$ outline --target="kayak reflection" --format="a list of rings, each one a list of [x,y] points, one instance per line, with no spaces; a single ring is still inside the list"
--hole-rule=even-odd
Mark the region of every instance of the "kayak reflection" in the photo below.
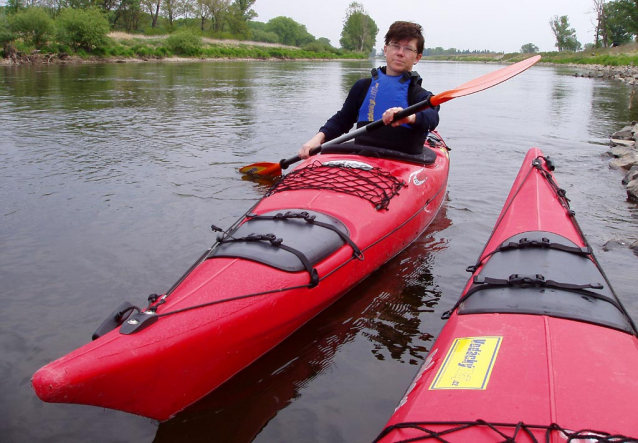
[[[280,411],[303,397],[303,389],[319,376],[330,370],[335,356],[342,347],[361,337],[373,343],[373,353],[378,360],[392,359],[414,365],[421,363],[438,331],[438,326],[434,326],[431,331],[427,324],[422,324],[422,313],[433,311],[441,296],[432,277],[431,267],[437,253],[447,248],[447,242],[437,235],[451,225],[445,203],[425,234],[405,250],[271,351],[246,368],[210,394],[169,420],[160,424],[154,442],[170,442],[178,440],[197,441],[251,442]]]

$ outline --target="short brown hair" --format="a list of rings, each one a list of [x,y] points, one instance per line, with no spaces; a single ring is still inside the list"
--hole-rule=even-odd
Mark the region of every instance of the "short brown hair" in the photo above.
[[[392,41],[397,42],[406,39],[417,39],[417,50],[419,54],[422,54],[424,49],[424,37],[422,33],[423,27],[417,23],[402,21],[395,21],[390,27],[385,36],[385,44],[387,45]]]

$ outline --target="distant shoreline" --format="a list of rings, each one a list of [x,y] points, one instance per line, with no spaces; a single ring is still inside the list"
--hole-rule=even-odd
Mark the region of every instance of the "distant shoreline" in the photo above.
[[[92,55],[81,57],[77,55],[35,52],[30,54],[14,53],[8,57],[0,60],[0,65],[7,66],[32,65],[67,65],[113,63],[146,63],[150,62],[163,63],[214,62],[235,61],[310,61],[365,60],[367,58],[346,58],[334,57],[330,54],[326,57],[304,57],[305,53],[299,48],[289,46],[247,41],[203,39],[203,43],[214,47],[225,48],[242,48],[242,55],[235,55],[209,57],[203,56],[192,57],[178,56],[132,56],[114,55],[108,56]],[[576,69],[574,76],[579,77],[598,78],[619,80],[631,86],[638,86],[638,44],[634,43],[620,47],[577,52],[566,52],[541,53],[542,59],[538,65],[564,66]],[[485,53],[483,54],[463,54],[424,56],[422,61],[443,62],[508,64],[520,61],[534,55],[521,53]],[[117,42],[146,41],[157,41],[159,37],[147,37],[113,32],[110,37]],[[264,48],[278,48],[285,52],[277,53],[273,56],[265,55]],[[294,52],[300,51],[299,58]]]

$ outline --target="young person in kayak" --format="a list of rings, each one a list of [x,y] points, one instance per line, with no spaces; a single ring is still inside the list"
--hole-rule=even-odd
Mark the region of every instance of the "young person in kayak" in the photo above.
[[[387,66],[372,70],[372,77],[357,81],[351,89],[340,111],[330,118],[317,134],[304,144],[298,154],[302,158],[308,158],[311,149],[346,133],[357,123],[357,129],[381,118],[387,126],[396,113],[412,104],[422,101],[432,94],[421,87],[421,77],[411,69],[421,60],[424,44],[421,26],[413,22],[397,21],[391,25],[385,36],[384,54]],[[438,106],[412,115],[383,128],[356,138],[355,143],[400,151],[410,154],[421,154],[428,131],[435,129],[439,121]]]

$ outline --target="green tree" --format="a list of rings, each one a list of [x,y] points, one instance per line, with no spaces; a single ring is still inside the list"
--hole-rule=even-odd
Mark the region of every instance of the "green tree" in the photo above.
[[[594,13],[596,14],[595,39],[595,47],[600,47],[601,43],[603,47],[608,47],[608,39],[606,23],[605,4],[605,0],[594,0]]]
[[[627,7],[629,2],[613,1],[605,4],[605,16],[606,34],[609,42],[615,45],[625,44],[631,42],[633,36],[630,28],[632,27],[632,20],[630,20],[629,11]]]
[[[212,24],[211,25],[212,30],[217,33],[222,32],[228,19],[230,12],[230,0],[208,0]]]
[[[230,5],[228,17],[228,25],[230,32],[239,38],[250,38],[250,30],[247,22],[258,16],[256,12],[251,9],[256,0],[234,0],[234,2]]]
[[[17,37],[10,28],[8,18],[6,14],[0,12],[0,47],[2,48],[5,57],[9,56],[11,42]]]
[[[161,5],[162,1],[160,0],[140,0],[140,4],[144,10],[150,14],[152,20],[151,25],[152,28],[156,28],[158,20]]]
[[[109,22],[103,14],[96,9],[78,9],[66,8],[61,11],[56,21],[58,28],[58,41],[77,49],[81,48],[88,50],[92,50],[106,45],[108,41],[108,34],[110,30]]]
[[[114,27],[119,27],[124,28],[127,32],[131,32],[137,30],[142,16],[140,5],[140,0],[120,0],[119,4],[115,10],[113,18],[113,23]]]
[[[168,20],[169,28],[173,28],[173,20],[176,15],[176,9],[175,0],[164,0],[161,7],[163,13],[166,17]]]
[[[606,7],[610,8],[612,17],[613,15],[612,21],[617,20],[622,23],[622,27],[626,30],[627,33],[632,35],[635,41],[638,42],[638,0],[617,0],[606,3]]]
[[[38,49],[45,45],[50,40],[55,36],[55,26],[53,21],[49,15],[41,8],[29,8],[20,11],[13,15],[9,19],[9,28],[11,32],[15,34],[18,38],[22,38],[27,44],[32,44]]]
[[[555,16],[549,23],[556,39],[556,46],[560,52],[564,50],[576,51],[580,50],[582,47],[581,43],[577,40],[574,29],[570,27],[568,17],[564,15],[565,16]]]
[[[239,12],[244,21],[247,22],[257,17],[257,14],[252,8],[256,0],[235,0],[233,5]]]
[[[25,0],[7,0],[6,3],[5,9],[8,13],[13,14],[24,8],[23,4]]]
[[[371,17],[366,13],[362,4],[357,2],[351,2],[346,11],[346,16],[344,20],[344,25],[341,34],[340,44],[344,49],[367,53],[371,52],[374,46],[378,32],[378,27]]]
[[[266,23],[254,21],[248,22],[251,33],[251,40],[268,43],[280,43],[279,36],[275,33],[266,31]]]
[[[521,53],[535,53],[539,52],[539,48],[535,45],[531,43],[528,43],[524,45],[523,44],[520,50]]]
[[[265,29],[266,32],[276,34],[279,38],[279,42],[286,45],[295,46],[302,46],[312,42],[316,39],[310,34],[309,34],[305,26],[298,23],[291,18],[280,16],[272,19],[266,24]]]

